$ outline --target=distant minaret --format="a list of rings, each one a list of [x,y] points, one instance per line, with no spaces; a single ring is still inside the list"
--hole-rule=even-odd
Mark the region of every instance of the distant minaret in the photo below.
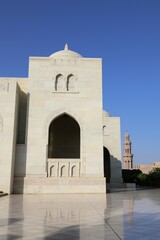
[[[133,167],[133,156],[131,146],[132,142],[131,144],[129,133],[127,131],[125,134],[124,149],[124,153],[123,157],[124,161],[124,169],[132,169]]]

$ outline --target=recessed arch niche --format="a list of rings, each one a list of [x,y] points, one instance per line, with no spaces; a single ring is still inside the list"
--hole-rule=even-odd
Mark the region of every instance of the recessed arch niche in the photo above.
[[[48,149],[48,158],[80,158],[80,129],[79,125],[75,119],[71,116],[65,113],[59,116],[52,121],[49,127]]]
[[[71,91],[75,89],[75,76],[73,74],[69,74],[71,75],[68,75],[67,80],[67,91]]]
[[[106,182],[108,182],[109,184],[111,175],[110,164],[110,154],[107,148],[105,147],[103,147],[103,153],[104,167],[104,177],[106,178]]]
[[[62,74],[58,74],[55,79],[55,91],[59,91],[64,89],[65,85],[65,83],[64,78]]]

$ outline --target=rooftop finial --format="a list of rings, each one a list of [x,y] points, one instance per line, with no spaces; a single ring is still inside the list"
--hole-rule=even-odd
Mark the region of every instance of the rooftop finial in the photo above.
[[[129,134],[127,130],[125,133],[125,136],[128,136]]]
[[[129,131],[126,131],[125,136],[125,140],[130,141],[130,136],[128,132]]]
[[[68,44],[66,42],[64,50],[68,50]]]

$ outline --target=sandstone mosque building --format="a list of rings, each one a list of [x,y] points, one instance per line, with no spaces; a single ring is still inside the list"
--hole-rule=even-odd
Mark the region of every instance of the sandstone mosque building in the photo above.
[[[66,44],[65,49],[57,52],[48,57],[30,57],[28,78],[0,78],[0,190],[10,193],[106,193],[106,182],[111,185],[122,184],[121,164],[120,117],[112,117],[102,109],[102,60],[99,58],[84,58],[79,54],[68,49]]]

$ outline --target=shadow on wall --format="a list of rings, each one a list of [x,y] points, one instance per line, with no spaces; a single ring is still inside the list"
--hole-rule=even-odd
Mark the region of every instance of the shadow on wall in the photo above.
[[[120,181],[122,178],[122,168],[121,161],[116,158],[112,155],[111,156],[107,148],[105,147],[103,147],[103,152],[104,168],[104,176],[106,179],[106,184],[111,182],[120,183]]]
[[[113,168],[112,176],[110,176],[115,178],[117,174],[117,178],[118,177],[121,177],[122,179],[122,164],[120,160],[116,158],[112,155],[110,157],[111,160],[110,160],[112,164],[111,165],[111,170]],[[115,172],[116,174],[114,174]]]
[[[29,109],[30,95],[29,93],[27,94],[21,91],[20,96],[19,106],[18,117],[17,139],[17,151],[19,155],[19,158],[21,162],[20,169],[20,174],[16,175],[16,166],[17,168],[19,167],[18,164],[20,163],[15,161],[15,165],[14,170],[15,168],[14,176],[13,189],[13,193],[19,193],[19,189],[21,194],[22,192],[23,194],[24,182],[24,178],[26,175],[26,170],[27,152],[27,148],[28,130],[28,121]],[[18,186],[18,190],[17,188],[16,186]]]
[[[110,183],[114,184],[118,186],[119,186],[120,183],[120,187],[123,182],[122,175],[122,165],[121,161],[112,155],[110,156],[111,162],[111,179]]]
[[[104,176],[106,179],[106,183],[110,183],[111,173],[111,168],[110,163],[111,159],[110,154],[107,148],[105,147],[103,147],[103,153],[104,167]]]

